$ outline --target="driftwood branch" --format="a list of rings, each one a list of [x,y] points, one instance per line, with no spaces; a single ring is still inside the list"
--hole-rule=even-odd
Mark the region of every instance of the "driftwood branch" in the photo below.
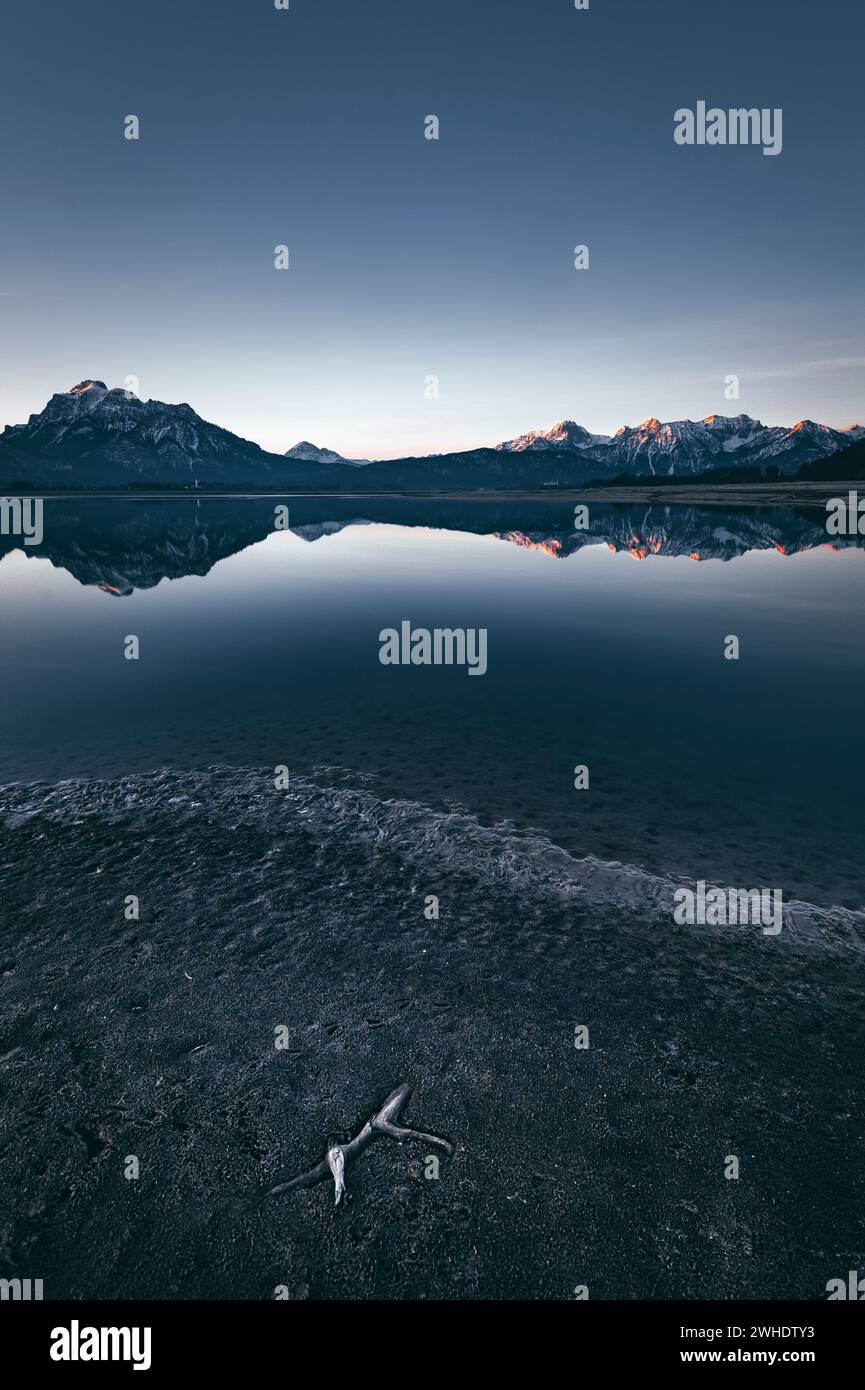
[[[345,1169],[375,1140],[382,1137],[390,1137],[398,1140],[415,1139],[440,1150],[449,1156],[453,1155],[453,1147],[446,1139],[395,1124],[409,1097],[411,1089],[408,1084],[404,1084],[389,1095],[383,1106],[363,1126],[357,1135],[344,1145],[332,1142],[320,1161],[310,1169],[287,1182],[272,1188],[268,1196],[278,1195],[290,1190],[313,1186],[332,1175],[335,1186],[335,1204],[339,1204],[345,1192]]]

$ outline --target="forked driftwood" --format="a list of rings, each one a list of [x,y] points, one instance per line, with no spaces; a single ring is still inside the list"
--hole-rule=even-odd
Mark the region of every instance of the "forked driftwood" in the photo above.
[[[332,1175],[335,1186],[335,1204],[338,1205],[346,1191],[345,1180],[345,1168],[375,1140],[382,1137],[389,1137],[399,1140],[416,1139],[441,1150],[449,1156],[453,1156],[453,1146],[443,1138],[401,1126],[395,1123],[410,1096],[411,1088],[407,1082],[390,1094],[379,1111],[367,1121],[357,1135],[344,1145],[334,1142],[329,1144],[324,1157],[313,1167],[287,1182],[272,1188],[268,1195],[277,1195],[293,1189],[312,1186]]]

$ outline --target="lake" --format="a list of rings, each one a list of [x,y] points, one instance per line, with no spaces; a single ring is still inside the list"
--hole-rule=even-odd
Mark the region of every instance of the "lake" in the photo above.
[[[287,498],[288,529],[275,529],[276,499],[46,499],[43,544],[0,541],[0,826],[5,905],[2,944],[4,1180],[2,1260],[48,1280],[52,1297],[288,1297],[569,1298],[585,1284],[593,1297],[822,1297],[827,1280],[865,1263],[861,1218],[865,753],[861,734],[865,641],[865,550],[827,534],[820,511],[592,503],[583,529],[568,498]],[[268,1199],[258,1196],[321,1157],[327,1136],[346,1138],[401,1081],[415,1086],[403,1123],[450,1138],[456,1154],[431,1175],[424,1145],[382,1142],[348,1169],[346,1206],[334,1209],[332,1184]],[[671,894],[698,882],[783,892],[785,930],[674,924]],[[381,633],[407,622],[415,629],[484,630],[487,670],[473,679],[465,665],[382,664]],[[129,1155],[139,1159],[140,1177],[118,1182]]]

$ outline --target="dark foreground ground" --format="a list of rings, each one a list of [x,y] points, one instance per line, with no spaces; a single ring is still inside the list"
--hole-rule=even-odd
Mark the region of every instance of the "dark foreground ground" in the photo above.
[[[568,1298],[584,1283],[593,1298],[824,1298],[827,1280],[865,1267],[863,943],[854,919],[838,917],[768,939],[755,930],[673,927],[661,881],[582,867],[548,845],[339,787],[275,793],[264,775],[226,772],[0,791],[0,870],[4,886],[0,1053],[0,1276],[43,1278],[46,1298],[270,1298],[280,1284],[296,1299]],[[435,1180],[424,1177],[425,1147],[381,1140],[348,1169],[349,1200],[336,1210],[328,1185],[260,1201],[267,1189],[317,1160],[329,1135],[346,1138],[403,1079],[415,1084],[403,1122],[450,1137],[457,1149]],[[124,897],[140,896],[141,921],[124,920]],[[424,918],[426,894],[441,896],[440,921]],[[589,1026],[590,1049],[574,1048],[575,1024]],[[740,1180],[724,1179],[726,1156],[739,1156]],[[139,1157],[139,1180],[123,1178],[127,1155]],[[278,1026],[288,1028],[288,1049],[273,1046]]]

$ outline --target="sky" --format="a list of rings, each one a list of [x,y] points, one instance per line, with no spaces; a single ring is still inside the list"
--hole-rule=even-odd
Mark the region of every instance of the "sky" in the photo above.
[[[6,7],[0,112],[0,428],[41,410],[51,394],[90,376],[169,402],[186,401],[206,418],[279,453],[303,438],[353,457],[393,457],[480,447],[568,417],[602,434],[655,415],[662,420],[744,412],[776,425],[811,418],[840,428],[865,419],[865,305],[861,67],[865,12],[859,0],[593,0],[579,12],[571,0],[304,0],[278,11],[272,0],[78,0]],[[710,106],[783,109],[783,151],[772,158],[756,146],[677,146],[673,112],[703,100]],[[124,139],[124,118],[138,115],[140,139]],[[574,269],[574,246],[589,247],[589,269]],[[439,140],[424,138],[426,116],[439,117]],[[289,246],[289,269],[274,268],[277,245]]]

